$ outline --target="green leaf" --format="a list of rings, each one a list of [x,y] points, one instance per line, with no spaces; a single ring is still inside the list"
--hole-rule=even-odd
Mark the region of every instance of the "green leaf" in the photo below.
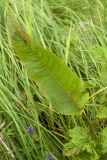
[[[102,107],[98,109],[96,117],[100,118],[101,119],[106,119],[107,117],[107,107],[103,106]]]
[[[83,151],[87,151],[86,152],[91,154],[92,152],[93,154],[93,150],[95,146],[95,142],[91,140],[91,138],[89,134],[89,133],[86,128],[81,127],[77,127],[72,129],[69,131],[69,136],[71,137],[70,142],[65,144],[64,147],[63,153],[64,155],[69,157],[70,156],[76,156],[74,155],[79,156]]]
[[[102,46],[104,47],[100,46],[96,46],[95,44],[94,48],[92,45],[92,50],[91,48],[92,54],[99,65],[100,70],[99,75],[100,80],[104,86],[107,86],[107,46]]]
[[[100,135],[100,147],[101,145],[100,149],[102,154],[103,154],[107,153],[107,127],[103,129]]]
[[[97,154],[95,150],[94,149],[92,153],[87,153],[89,152],[84,151],[79,154],[78,159],[75,160],[87,160],[88,157],[88,160],[99,160],[99,156]]]
[[[13,37],[15,38],[12,38],[12,42],[14,49],[14,50],[19,57],[22,61],[23,65],[24,65],[29,77],[30,78],[35,81],[44,97],[51,103],[53,108],[59,113],[66,115],[80,115],[82,110],[83,110],[84,106],[87,102],[88,98],[88,94],[86,93],[83,81],[66,66],[61,60],[61,59],[54,54],[49,51],[38,46],[30,39],[26,35],[22,34],[22,35],[18,33],[18,34]]]

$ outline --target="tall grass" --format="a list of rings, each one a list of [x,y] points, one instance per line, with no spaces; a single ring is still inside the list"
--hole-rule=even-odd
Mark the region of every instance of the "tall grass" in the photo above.
[[[73,0],[69,1],[63,0],[19,0],[1,0],[0,3],[0,55],[0,127],[0,156],[2,160],[15,159],[23,160],[26,159],[40,160],[47,159],[49,154],[53,154],[55,160],[73,159],[71,158],[64,157],[62,153],[64,144],[69,140],[68,131],[75,126],[88,126],[88,122],[84,121],[84,117],[79,118],[70,116],[63,116],[52,111],[52,107],[48,101],[43,97],[35,83],[29,80],[25,71],[12,49],[11,45],[10,32],[14,31],[14,27],[11,23],[11,16],[24,27],[25,31],[34,39],[37,44],[54,52],[81,78],[86,82],[87,88],[90,94],[90,100],[86,107],[86,111],[91,122],[93,123],[96,134],[103,129],[106,124],[101,122],[101,124],[98,128],[95,124],[100,123],[95,117],[98,109],[103,103],[107,104],[105,99],[107,79],[103,69],[101,69],[107,59],[106,53],[107,49],[107,42],[106,33],[107,29],[106,8],[107,5],[105,0]],[[27,129],[30,126],[33,130],[33,134],[29,133]]]

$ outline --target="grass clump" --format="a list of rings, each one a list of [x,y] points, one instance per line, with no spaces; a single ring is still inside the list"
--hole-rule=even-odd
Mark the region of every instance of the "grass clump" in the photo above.
[[[106,72],[107,68],[107,40],[106,36],[107,25],[106,12],[107,2],[104,0],[75,0],[67,0],[40,0],[42,1],[34,0],[19,0],[21,1],[13,0],[1,0],[0,3],[0,76],[0,150],[1,160],[16,159],[22,160],[26,159],[30,160],[34,159],[35,160],[53,159],[58,160],[87,160],[85,159],[94,160],[102,159],[106,160],[107,156],[107,148],[106,144],[107,138],[107,127],[106,129],[107,118],[106,114],[107,110],[107,81],[107,76]],[[15,32],[14,24],[10,23],[12,19],[15,23],[22,26],[24,29],[38,45],[51,51],[57,54],[66,65],[79,77],[83,80],[89,94],[89,99],[81,116],[66,116],[55,112],[51,104],[40,91],[36,83],[29,79],[25,69],[13,50],[11,40],[10,34]]]

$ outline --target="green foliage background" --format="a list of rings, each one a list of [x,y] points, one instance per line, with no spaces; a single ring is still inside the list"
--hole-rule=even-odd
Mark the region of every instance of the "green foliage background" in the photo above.
[[[107,130],[106,126],[107,120],[107,90],[107,73],[106,75],[107,67],[107,33],[107,2],[103,0],[34,0],[1,0],[0,3],[0,151],[1,159],[5,160],[9,159],[32,160],[42,160],[47,159],[50,152],[55,160],[86,160],[88,156],[89,160],[107,159],[107,147],[106,143],[107,139]],[[33,134],[29,134],[27,130],[29,126],[33,128],[34,132]],[[15,34],[19,28],[23,28],[22,33],[19,29],[18,34]]]

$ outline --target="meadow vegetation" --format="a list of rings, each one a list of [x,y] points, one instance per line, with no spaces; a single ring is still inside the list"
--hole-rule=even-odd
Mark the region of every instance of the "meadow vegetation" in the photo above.
[[[107,4],[106,0],[23,0],[0,0],[0,160],[11,160],[13,159],[20,160],[107,160]]]

